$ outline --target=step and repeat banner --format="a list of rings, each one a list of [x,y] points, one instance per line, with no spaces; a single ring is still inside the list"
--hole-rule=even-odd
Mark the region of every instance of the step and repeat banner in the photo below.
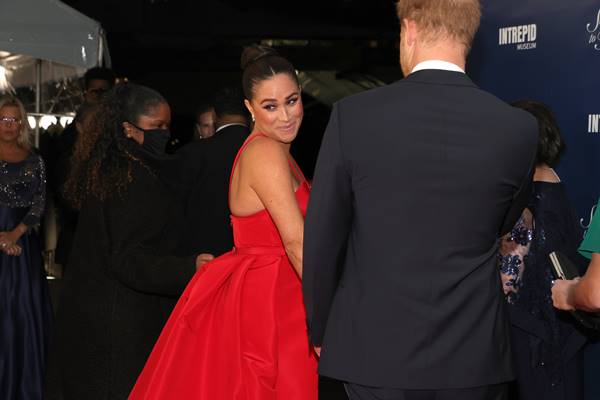
[[[544,102],[551,107],[556,114],[567,149],[557,169],[580,216],[583,235],[600,194],[600,0],[579,0],[575,1],[553,0],[482,0],[483,13],[482,24],[471,53],[467,67],[468,74],[482,88],[509,102],[520,99],[530,99]],[[600,399],[600,345],[589,345],[586,356],[586,400]]]

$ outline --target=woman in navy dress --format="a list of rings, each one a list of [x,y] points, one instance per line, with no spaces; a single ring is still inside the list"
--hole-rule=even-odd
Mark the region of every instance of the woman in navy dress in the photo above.
[[[558,251],[577,261],[577,248],[581,238],[581,231],[577,225],[577,219],[570,203],[564,186],[552,167],[557,163],[563,148],[563,144],[557,124],[551,110],[543,104],[531,101],[521,101],[512,104],[529,112],[538,119],[539,131],[538,146],[532,193],[527,207],[510,234],[503,238],[500,253],[500,267],[509,306],[512,345],[515,356],[517,377],[517,395],[512,399],[527,400],[577,400],[583,398],[583,347],[587,339],[579,332],[571,316],[553,308],[551,297],[552,268],[548,256],[550,252]]]
[[[40,156],[31,151],[27,126],[27,116],[21,103],[16,98],[4,97],[0,99],[0,398],[13,400],[30,399],[41,399],[45,360],[52,315],[50,300],[42,261],[40,244],[34,228],[40,222],[45,206],[45,173],[44,164]]]

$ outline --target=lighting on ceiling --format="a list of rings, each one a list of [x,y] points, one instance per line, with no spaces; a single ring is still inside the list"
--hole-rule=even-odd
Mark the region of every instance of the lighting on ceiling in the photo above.
[[[54,116],[50,115],[42,115],[39,121],[39,127],[40,127],[46,130],[49,126],[54,125],[58,123],[58,119]]]
[[[7,92],[13,94],[16,92],[8,80],[8,71],[4,66],[0,65],[0,93],[4,92],[5,93]]]
[[[28,116],[27,120],[30,127],[30,129],[35,129],[37,125],[37,121],[35,117],[33,116]]]

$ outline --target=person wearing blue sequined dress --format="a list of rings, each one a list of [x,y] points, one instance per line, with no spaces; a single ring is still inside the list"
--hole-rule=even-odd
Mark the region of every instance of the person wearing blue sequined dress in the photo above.
[[[44,164],[40,156],[31,151],[27,126],[27,116],[21,103],[16,98],[4,97],[0,99],[0,399],[23,400],[41,399],[46,353],[52,319],[52,312],[46,278],[43,268],[40,243],[34,229],[39,223],[44,211],[46,178]]]
[[[507,297],[511,330],[511,339],[517,375],[516,393],[510,400],[583,400],[583,348],[586,342],[585,336],[581,334],[575,321],[569,314],[554,309],[551,297],[552,269],[548,254],[553,251],[559,251],[574,261],[578,259],[577,248],[581,238],[581,231],[577,225],[577,219],[568,198],[565,187],[552,167],[557,163],[563,146],[557,124],[551,110],[541,103],[530,101],[520,101],[513,105],[532,113],[539,122],[539,137],[535,172],[533,179],[533,189],[528,206],[511,232],[502,239],[499,257],[499,264],[505,293]]]

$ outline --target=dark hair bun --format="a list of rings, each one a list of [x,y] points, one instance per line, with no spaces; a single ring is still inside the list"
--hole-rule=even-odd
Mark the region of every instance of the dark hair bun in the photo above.
[[[251,64],[257,61],[266,57],[273,56],[279,56],[276,50],[270,47],[261,45],[255,45],[257,44],[247,47],[245,47],[242,53],[241,58],[241,67],[243,71]]]
[[[299,86],[298,78],[296,71],[291,63],[270,47],[259,45],[253,45],[245,48],[241,56],[242,78],[242,85],[245,97],[250,100],[253,98],[255,86],[263,80],[270,79],[274,76],[281,73],[289,75]]]

